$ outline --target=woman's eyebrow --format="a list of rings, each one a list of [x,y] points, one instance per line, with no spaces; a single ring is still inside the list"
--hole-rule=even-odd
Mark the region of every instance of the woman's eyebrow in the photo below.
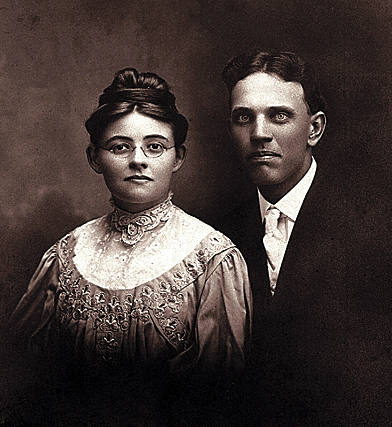
[[[168,141],[168,138],[162,135],[158,134],[150,134],[152,135],[147,135],[142,139],[146,140],[144,139],[158,138],[163,139],[167,141]]]
[[[113,141],[118,140],[124,140],[128,141],[133,142],[133,139],[129,137],[122,135],[114,135],[106,141],[103,142],[106,144],[107,144]]]
[[[104,141],[104,144],[108,144],[114,141],[119,140],[131,142],[134,142],[133,138],[123,135],[115,135],[111,137],[108,140]],[[146,140],[156,138],[162,139],[168,142],[169,142],[168,138],[163,135],[157,134],[150,134],[152,135],[147,135],[143,137],[143,140]]]

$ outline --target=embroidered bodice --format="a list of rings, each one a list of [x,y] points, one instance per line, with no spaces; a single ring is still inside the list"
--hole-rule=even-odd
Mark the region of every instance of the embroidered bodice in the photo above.
[[[243,366],[245,341],[249,334],[250,289],[245,262],[238,250],[229,239],[209,226],[186,214],[169,201],[166,206],[161,206],[158,211],[148,213],[148,221],[140,221],[142,216],[124,216],[119,210],[80,226],[63,238],[45,254],[23,298],[11,318],[16,333],[31,330],[29,345],[32,353],[37,354],[50,342],[55,343],[62,358],[79,366],[87,367],[110,363],[133,366],[167,363],[175,370],[223,368],[238,369]],[[127,234],[139,236],[134,245],[122,241],[125,226]],[[132,232],[141,223],[143,231]],[[144,227],[146,223],[159,225]]]
[[[130,330],[132,319],[138,320],[143,323],[156,323],[164,337],[179,351],[185,350],[192,344],[191,327],[179,319],[185,315],[181,312],[184,304],[187,300],[183,291],[205,273],[208,263],[214,255],[227,248],[229,241],[223,236],[213,232],[199,249],[191,254],[174,268],[152,281],[138,287],[130,286],[128,291],[116,292],[101,290],[86,282],[72,266],[73,244],[70,235],[59,241],[56,250],[61,262],[59,280],[60,287],[58,299],[58,304],[60,323],[60,328],[69,326],[70,322],[83,320],[91,322],[93,328],[101,337],[98,342],[97,351],[105,361],[113,360],[120,347],[123,333]]]
[[[74,262],[81,274],[89,281],[104,288],[117,289],[127,289],[134,288],[162,274],[174,266],[190,253],[200,241],[213,231],[211,227],[185,214],[168,200],[159,206],[135,215],[130,214],[117,208],[110,214],[81,226],[75,232],[77,239]]]

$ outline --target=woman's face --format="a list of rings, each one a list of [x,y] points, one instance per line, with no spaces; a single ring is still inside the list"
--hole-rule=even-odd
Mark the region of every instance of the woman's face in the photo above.
[[[171,125],[134,111],[119,118],[108,126],[102,134],[99,148],[89,147],[87,153],[90,164],[97,173],[102,173],[107,187],[111,193],[115,203],[119,208],[131,212],[138,212],[149,208],[164,201],[167,197],[170,189],[172,174],[181,168],[185,154],[185,147],[172,148],[175,144]],[[166,148],[159,157],[147,157],[143,152],[154,152],[161,146]],[[120,153],[128,151],[129,157],[121,157]]]

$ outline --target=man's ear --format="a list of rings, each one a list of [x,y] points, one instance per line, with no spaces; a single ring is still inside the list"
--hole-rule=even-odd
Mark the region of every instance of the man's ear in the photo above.
[[[99,150],[93,146],[89,145],[86,150],[88,161],[91,167],[96,173],[100,174],[102,173],[102,169],[101,165],[98,160],[98,158]]]
[[[186,148],[183,144],[178,147],[175,148],[176,154],[176,158],[173,167],[173,173],[178,171],[182,166],[185,160],[186,154]]]
[[[310,133],[308,139],[308,145],[312,147],[316,146],[316,145],[321,138],[324,132],[326,125],[326,116],[324,112],[320,111],[316,113],[311,117],[311,126]]]

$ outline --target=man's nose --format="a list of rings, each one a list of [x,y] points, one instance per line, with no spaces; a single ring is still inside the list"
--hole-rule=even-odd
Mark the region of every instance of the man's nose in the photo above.
[[[257,142],[261,140],[266,142],[272,140],[273,136],[272,135],[272,130],[270,125],[271,125],[269,121],[265,116],[261,115],[262,116],[257,116],[254,121],[251,134],[251,141],[253,142]]]

